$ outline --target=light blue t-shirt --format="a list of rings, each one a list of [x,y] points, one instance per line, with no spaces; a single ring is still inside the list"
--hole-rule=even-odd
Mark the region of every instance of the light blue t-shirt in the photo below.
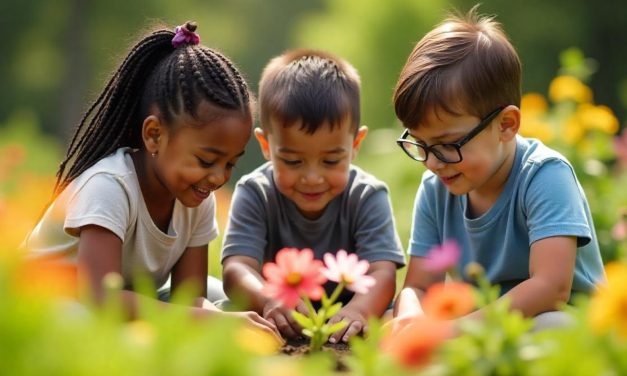
[[[584,193],[569,162],[559,153],[547,147],[537,140],[523,138],[519,136],[513,165],[504,189],[495,203],[486,213],[474,219],[467,215],[467,195],[456,196],[450,193],[438,178],[429,171],[425,172],[416,196],[409,252],[410,256],[425,256],[433,246],[441,244],[444,240],[455,239],[463,250],[458,269],[460,276],[468,263],[477,262],[483,266],[490,282],[501,285],[502,294],[529,277],[530,244],[541,239],[558,236],[576,236],[578,245],[572,293],[588,292],[593,289],[595,284],[604,280],[604,269],[589,207]]]

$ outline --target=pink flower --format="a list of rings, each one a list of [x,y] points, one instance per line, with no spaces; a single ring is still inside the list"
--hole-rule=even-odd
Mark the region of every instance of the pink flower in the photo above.
[[[627,168],[627,130],[623,130],[620,136],[613,137],[613,144],[615,153],[616,153],[619,164],[620,165]]]
[[[313,300],[320,300],[324,291],[322,286],[326,281],[326,277],[322,274],[323,266],[322,260],[314,260],[314,255],[312,249],[307,249],[299,250],[295,248],[283,248],[276,254],[276,263],[268,263],[263,266],[262,273],[266,280],[266,283],[263,290],[265,294],[280,301],[288,308],[294,308],[298,303],[301,296],[306,296]]]
[[[458,244],[453,240],[447,240],[440,246],[434,246],[429,252],[423,262],[425,270],[435,273],[444,273],[456,264],[459,259],[461,253]]]
[[[346,288],[357,293],[365,294],[376,283],[373,277],[366,275],[369,268],[369,263],[365,260],[359,260],[356,254],[349,254],[344,250],[339,250],[336,255],[329,253],[324,254],[325,267],[322,271],[328,280],[333,281],[338,283],[343,282],[346,284]]]

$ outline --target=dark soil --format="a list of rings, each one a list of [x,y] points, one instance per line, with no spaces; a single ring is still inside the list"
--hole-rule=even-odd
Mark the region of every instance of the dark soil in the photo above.
[[[350,354],[350,349],[347,343],[342,343],[332,344],[328,342],[323,347],[323,351],[331,352],[336,360],[336,371],[344,372],[349,371],[343,361],[344,356]],[[309,342],[308,337],[303,339],[291,339],[281,348],[281,353],[291,356],[305,356],[310,353]]]

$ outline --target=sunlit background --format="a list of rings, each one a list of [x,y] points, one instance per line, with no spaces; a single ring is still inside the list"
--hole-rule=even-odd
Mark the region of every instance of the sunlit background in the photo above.
[[[158,22],[170,27],[194,19],[203,43],[222,51],[236,62],[255,92],[261,70],[270,58],[292,47],[314,47],[332,51],[353,63],[362,76],[362,119],[371,131],[355,163],[384,180],[390,189],[396,222],[403,245],[407,246],[414,198],[424,167],[403,155],[394,142],[402,130],[393,113],[390,97],[399,72],[414,44],[452,8],[467,12],[476,2],[468,0],[203,0],[4,0],[0,1],[0,279],[0,374],[31,375],[53,374],[66,375],[337,375],[334,359],[321,353],[303,357],[267,356],[277,351],[276,341],[226,320],[191,321],[178,310],[162,310],[151,304],[142,305],[139,320],[125,321],[114,298],[102,309],[89,310],[64,298],[76,294],[76,272],[42,263],[24,263],[16,251],[51,196],[55,172],[74,127],[135,40]],[[504,301],[494,305],[483,324],[470,328],[460,339],[440,345],[431,323],[402,338],[391,337],[401,361],[394,361],[382,350],[381,331],[373,320],[368,337],[351,343],[351,355],[346,361],[354,375],[414,375],[417,367],[429,366],[427,374],[627,375],[627,189],[627,3],[623,0],[484,0],[479,12],[496,16],[518,50],[523,63],[523,135],[539,138],[571,160],[589,200],[608,276],[608,285],[601,286],[590,300],[582,299],[573,327],[557,333],[528,334],[529,323],[515,312],[510,314]],[[217,192],[220,229],[224,230],[232,187],[236,180],[262,162],[256,143],[252,140],[229,185]],[[210,273],[219,277],[220,238],[210,245]],[[106,282],[107,289],[121,288]]]
[[[413,199],[423,168],[397,151],[394,139],[402,132],[391,107],[391,94],[400,69],[416,41],[452,9],[468,10],[475,1],[363,0],[232,0],[228,1],[168,0],[54,0],[3,1],[0,7],[0,29],[3,35],[0,54],[0,248],[14,248],[33,224],[51,193],[54,173],[75,125],[134,41],[156,23],[172,27],[187,20],[196,20],[202,43],[221,50],[236,62],[255,91],[261,70],[270,58],[291,47],[312,47],[330,50],[353,63],[362,76],[362,120],[372,130],[356,162],[389,184],[397,225],[403,244],[407,245]],[[627,117],[627,71],[623,68],[627,57],[627,5],[623,0],[591,1],[530,0],[523,2],[497,0],[484,2],[479,12],[497,16],[522,58],[524,70],[525,115],[522,133],[542,139],[572,159],[590,201],[605,260],[615,259],[620,249],[619,239],[611,233],[627,204],[625,184],[625,137],[622,143],[622,155],[612,146]],[[233,182],[262,162],[256,143],[252,140],[229,185],[219,195],[220,226],[223,230]],[[219,274],[219,240],[212,244],[211,274]]]

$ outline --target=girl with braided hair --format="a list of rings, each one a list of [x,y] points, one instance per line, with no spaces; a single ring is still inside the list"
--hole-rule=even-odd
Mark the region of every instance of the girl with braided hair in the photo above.
[[[133,289],[133,278],[138,275],[149,276],[158,287],[170,280],[173,292],[184,284],[194,287],[198,297],[190,311],[194,316],[209,316],[220,311],[206,299],[207,285],[208,243],[217,236],[214,191],[227,182],[251,135],[252,123],[251,97],[246,83],[231,61],[216,50],[200,45],[195,23],[189,22],[173,31],[159,30],[141,39],[131,50],[80,122],[58,171],[53,200],[24,244],[33,254],[77,266],[79,281],[85,281],[96,301],[101,303],[104,295],[103,280],[108,273],[118,273],[123,279],[122,299],[131,317],[136,313],[137,304],[142,298]],[[252,324],[274,333],[277,328],[255,313],[222,313],[240,316]]]

